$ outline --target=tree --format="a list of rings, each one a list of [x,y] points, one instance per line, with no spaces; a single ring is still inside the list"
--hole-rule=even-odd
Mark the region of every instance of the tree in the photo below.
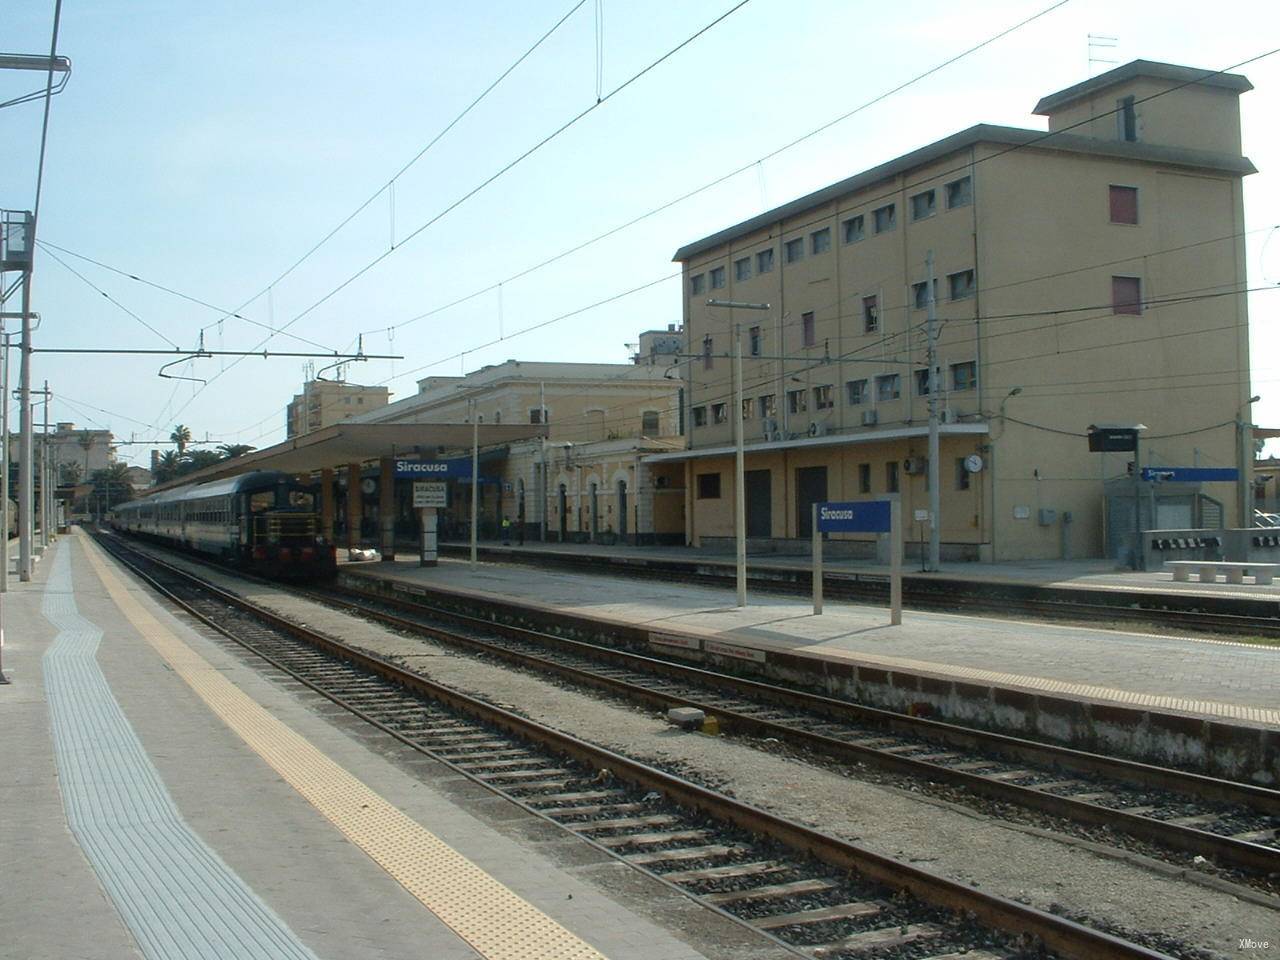
[[[176,451],[170,450],[164,452],[158,459],[153,474],[154,483],[164,483],[176,478],[183,461]]]
[[[58,468],[59,476],[59,483],[68,486],[73,486],[78,484],[83,476],[80,464],[68,461],[60,464]]]
[[[177,424],[174,429],[169,438],[176,445],[179,458],[184,455],[186,450],[187,445],[191,442],[192,436],[190,429],[183,424]]]
[[[133,499],[133,492],[127,465],[119,461],[114,461],[107,468],[94,471],[90,478],[95,488],[95,495],[109,509],[120,503]]]
[[[243,456],[257,448],[247,444],[222,444],[217,448],[221,455],[226,459],[231,459]]]
[[[207,450],[193,450],[180,460],[177,475],[184,476],[202,468],[222,462],[222,456],[215,451]]]

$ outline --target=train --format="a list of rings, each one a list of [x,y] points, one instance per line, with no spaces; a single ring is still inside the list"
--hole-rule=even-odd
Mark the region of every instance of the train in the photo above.
[[[315,490],[280,471],[256,471],[223,480],[183,485],[119,504],[113,510],[109,523],[118,533],[153,540],[273,579],[298,580],[324,579],[336,575],[336,550],[321,534]]]

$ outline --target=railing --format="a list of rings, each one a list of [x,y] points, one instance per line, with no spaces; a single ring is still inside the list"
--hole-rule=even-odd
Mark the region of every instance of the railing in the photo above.
[[[253,544],[286,542],[300,539],[313,540],[318,532],[318,520],[314,513],[267,513],[254,516],[251,535]]]

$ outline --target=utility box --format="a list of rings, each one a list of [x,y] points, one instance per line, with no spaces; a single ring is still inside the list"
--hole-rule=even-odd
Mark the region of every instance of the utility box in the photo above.
[[[1057,521],[1057,510],[1050,508],[1040,508],[1038,511],[1038,524],[1041,526],[1051,526]]]
[[[0,214],[0,270],[22,272],[28,270],[32,264],[34,235],[32,228],[32,213],[25,211],[3,210]]]

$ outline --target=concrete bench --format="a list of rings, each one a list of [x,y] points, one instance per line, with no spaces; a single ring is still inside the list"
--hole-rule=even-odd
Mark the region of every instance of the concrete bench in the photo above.
[[[1173,580],[1179,582],[1188,582],[1193,569],[1197,571],[1199,581],[1203,583],[1216,582],[1219,572],[1225,573],[1227,583],[1243,584],[1246,570],[1254,577],[1255,585],[1272,585],[1275,571],[1280,568],[1280,563],[1226,562],[1222,561],[1166,561],[1163,565],[1173,570]]]

